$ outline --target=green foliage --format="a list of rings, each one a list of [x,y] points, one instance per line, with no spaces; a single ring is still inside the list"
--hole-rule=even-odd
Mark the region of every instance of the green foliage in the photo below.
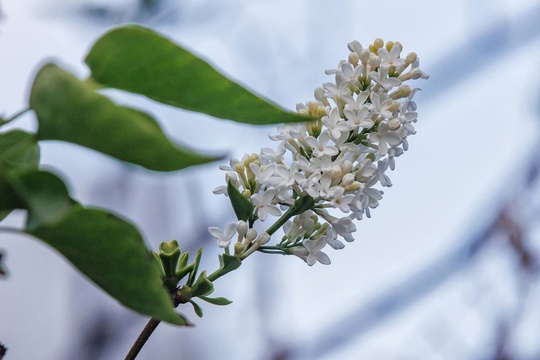
[[[146,249],[143,240],[135,227],[126,221],[104,211],[95,209],[73,209],[60,221],[53,225],[44,225],[27,231],[28,234],[40,239],[54,248],[70,261],[82,272],[104,290],[110,294],[120,302],[130,308],[143,314],[178,325],[188,325],[187,320],[174,312],[170,298],[160,280],[160,272],[150,253]]]
[[[239,221],[240,220],[247,221],[252,217],[254,207],[249,200],[246,199],[232,183],[233,182],[229,181],[227,187],[227,193],[233,209]]]
[[[203,311],[201,307],[195,302],[192,300],[188,301],[191,303],[197,316],[200,318],[204,317],[203,316]]]
[[[29,210],[29,216],[32,220],[33,225],[54,223],[62,218],[67,212],[72,204],[67,188],[60,178],[53,174],[48,172],[36,170],[30,170],[26,171],[21,171],[11,172],[6,175],[5,179],[9,187],[3,189],[9,192],[5,195],[9,199],[16,199],[16,203],[11,203],[12,208],[26,209]],[[11,210],[8,208],[4,208],[0,207],[0,210]]]
[[[212,281],[228,273],[237,269],[241,266],[242,262],[237,256],[223,254],[219,256],[220,268],[207,277]]]
[[[12,131],[0,134],[0,171],[4,171],[14,169],[37,169],[39,161],[40,151],[34,134],[29,133],[17,130]]]
[[[192,288],[192,296],[196,297],[208,295],[212,293],[214,289],[211,281],[207,279],[206,272],[207,271],[202,271],[199,277],[195,283]]]
[[[173,171],[213,161],[219,158],[199,154],[173,143],[165,134],[152,116],[136,109],[117,105],[97,90],[111,87],[143,95],[166,104],[239,122],[259,125],[305,121],[304,117],[283,110],[222,75],[207,63],[186,50],[150,30],[135,26],[127,26],[110,31],[96,43],[86,59],[92,76],[84,82],[53,64],[44,65],[35,77],[28,104],[36,115],[39,127],[36,134],[17,130],[0,133],[0,222],[14,209],[25,209],[28,214],[26,227],[22,231],[50,245],[97,285],[127,307],[145,315],[177,325],[190,325],[189,321],[174,311],[171,297],[193,305],[198,316],[202,316],[202,309],[191,299],[197,297],[214,305],[226,305],[231,302],[223,297],[207,298],[213,291],[213,281],[242,265],[238,256],[220,255],[220,268],[208,276],[203,270],[197,278],[202,254],[202,247],[192,263],[188,265],[189,253],[182,253],[176,241],[161,244],[159,253],[150,253],[137,228],[128,222],[104,210],[85,208],[72,199],[62,178],[39,168],[40,151],[38,142],[44,140],[58,140],[80,145],[123,161],[156,171]],[[248,220],[253,216],[253,205],[229,183],[227,192],[239,219]],[[12,121],[27,111],[26,109],[8,119],[0,118],[0,126]],[[178,290],[178,282],[187,276],[186,284]],[[0,252],[0,276],[4,273]]]
[[[171,143],[157,123],[150,115],[134,109],[116,105],[105,96],[95,93],[95,87],[87,82],[83,82],[52,64],[47,64],[39,72],[34,82],[30,98],[30,105],[37,115],[39,126],[37,136],[39,140],[61,140],[81,145],[98,151],[124,161],[139,165],[151,170],[164,171],[174,171],[193,165],[202,164],[218,158],[200,155]]]
[[[265,100],[222,75],[206,62],[162,36],[148,29],[137,26],[126,26],[112,30],[97,41],[85,60],[91,71],[91,77],[101,84],[143,95],[162,103],[211,115],[215,117],[251,124],[260,125],[306,121],[306,119],[295,113],[288,112]]]
[[[3,277],[7,275],[7,272],[3,266],[3,262],[2,257],[3,259],[3,254],[4,253],[0,252],[0,277]]]
[[[233,302],[223,297],[211,298],[204,296],[199,296],[199,298],[205,301],[214,305],[222,306],[231,304]]]
[[[179,260],[181,251],[176,240],[169,242],[161,242],[160,247],[160,251],[159,256],[164,272],[166,278],[173,277],[175,276],[176,269],[178,261]]]

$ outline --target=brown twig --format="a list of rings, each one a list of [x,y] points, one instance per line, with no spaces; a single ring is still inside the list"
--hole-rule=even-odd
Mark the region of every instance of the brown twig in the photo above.
[[[142,348],[153,332],[157,327],[161,321],[154,319],[150,319],[149,321],[142,331],[138,338],[137,338],[129,352],[125,358],[125,360],[134,360]],[[1,360],[1,356],[0,359]]]
[[[1,342],[0,344],[0,360],[3,359],[7,351],[7,349]]]

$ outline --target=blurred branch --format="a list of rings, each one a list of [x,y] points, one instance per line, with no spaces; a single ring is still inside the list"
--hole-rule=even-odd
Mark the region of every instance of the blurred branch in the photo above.
[[[540,35],[540,4],[531,7],[515,18],[501,20],[488,27],[482,32],[471,37],[469,41],[448,51],[442,58],[431,62],[433,66],[426,71],[432,75],[429,81],[422,85],[422,102],[433,100],[460,86],[462,82],[469,80],[476,74],[489,68],[489,65],[499,60],[501,56],[519,53],[518,49],[535,41]]]
[[[7,351],[7,349],[1,342],[0,344],[0,360],[3,359]]]

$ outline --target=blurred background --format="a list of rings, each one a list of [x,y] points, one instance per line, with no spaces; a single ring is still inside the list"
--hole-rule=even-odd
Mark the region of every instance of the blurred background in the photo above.
[[[415,95],[419,113],[418,134],[409,140],[410,150],[397,160],[396,171],[389,174],[394,184],[372,216],[357,223],[356,241],[340,251],[329,251],[332,265],[309,267],[297,258],[255,254],[239,270],[217,281],[215,294],[235,301],[228,307],[204,306],[205,316],[199,320],[190,309],[181,309],[198,327],[187,329],[161,324],[140,354],[138,359],[238,359],[242,360],[317,359],[478,359],[519,360],[540,359],[540,225],[539,150],[540,82],[540,0],[351,1],[217,0],[5,0],[0,2],[0,112],[8,116],[25,107],[33,75],[44,62],[53,61],[82,77],[89,74],[82,61],[93,42],[108,29],[123,23],[138,23],[152,27],[208,60],[224,73],[288,109],[313,98],[313,88],[333,79],[323,73],[348,55],[346,44],[355,39],[368,46],[376,37],[403,43],[405,53],[416,51],[430,80],[415,83],[424,90]],[[0,281],[0,341],[8,347],[7,359],[122,359],[148,320],[123,308],[87,281],[50,248],[30,238],[1,234],[0,244],[10,276]],[[154,250],[161,240],[177,239],[185,251],[205,246],[204,269],[216,269],[218,248],[207,232],[207,226],[221,226],[235,218],[225,197],[212,195],[212,189],[225,181],[217,163],[168,174],[153,173],[121,163],[87,149],[57,142],[47,142],[41,147],[44,165],[65,177],[75,197],[84,203],[109,208],[137,224]],[[241,125],[159,105],[144,98],[107,91],[116,101],[147,109],[159,119],[166,132],[177,141],[197,149],[235,157],[277,145],[267,138],[274,128]],[[9,127],[37,128],[32,114],[27,114]],[[4,220],[11,225],[21,224],[24,216],[16,213]]]

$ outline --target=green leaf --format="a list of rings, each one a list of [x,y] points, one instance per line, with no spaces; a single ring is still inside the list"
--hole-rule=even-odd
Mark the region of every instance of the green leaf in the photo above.
[[[104,96],[94,92],[95,86],[88,82],[83,82],[53,64],[47,64],[38,73],[33,85],[30,98],[30,105],[37,115],[39,126],[37,136],[39,140],[60,140],[78,144],[111,156],[120,160],[139,165],[151,170],[162,171],[172,171],[218,159],[201,155],[171,143],[154,119],[149,115],[137,110],[117,105]]]
[[[7,216],[12,210],[17,209],[25,209],[26,207],[25,203],[17,194],[10,181],[6,178],[4,174],[0,173],[0,211],[2,214]]]
[[[188,321],[180,315],[174,312],[172,302],[167,292],[161,283],[160,271],[151,254],[147,249],[139,232],[133,225],[111,214],[101,210],[76,208],[68,213],[60,222],[53,225],[40,227],[26,231],[31,235],[35,236],[56,249],[84,274],[121,303],[137,312],[178,325],[189,325]]]
[[[203,249],[203,247],[200,247],[197,253],[196,258],[193,264],[193,269],[190,273],[190,275],[187,282],[188,286],[192,286],[195,280],[199,266],[202,255]]]
[[[233,302],[223,297],[211,298],[204,296],[199,296],[199,298],[205,301],[214,305],[223,306],[228,305],[232,303]]]
[[[3,259],[2,261],[3,256],[3,252],[0,252],[0,277],[3,277],[7,275],[7,271],[4,269],[3,264]]]
[[[6,210],[8,211],[0,211],[0,221],[1,221],[7,217],[11,212],[11,210]],[[0,189],[0,193],[1,195],[1,191]]]
[[[189,110],[205,113],[220,118],[233,120],[239,122],[260,125],[305,121],[310,120],[295,113],[286,111],[255,94],[224,76],[203,60],[164,37],[151,30],[137,26],[126,26],[111,30],[96,42],[85,60],[91,71],[92,78],[104,85],[144,95],[159,102]]]
[[[208,276],[209,281],[213,281],[222,276],[228,273],[237,269],[241,266],[242,262],[237,256],[223,254],[219,256],[220,268],[213,273]]]
[[[233,209],[239,221],[240,220],[247,221],[252,216],[254,207],[249,200],[246,199],[232,183],[233,182],[229,181],[227,187],[227,193],[231,203]]]
[[[187,265],[187,263],[189,258],[189,254],[188,252],[184,252],[181,256],[178,262],[177,270],[175,276],[176,280],[179,281],[185,276],[189,273],[191,273],[194,269],[194,264]]]
[[[181,256],[179,260],[177,268],[180,269],[186,266],[189,258],[189,252],[184,252]]]
[[[55,175],[51,173],[43,171],[31,171],[18,174],[10,178],[15,189],[19,196],[25,201],[32,216],[38,223],[42,224],[53,223],[64,216],[72,204],[67,188],[61,179]]]
[[[159,257],[161,261],[165,274],[166,278],[171,278],[175,276],[176,269],[177,265],[180,255],[180,249],[176,240],[172,240],[171,242],[161,242],[160,246],[160,250]]]
[[[34,224],[46,224],[56,222],[65,215],[72,204],[67,188],[60,178],[53,174],[45,171],[35,170],[29,170],[27,171],[13,171],[3,175],[0,174],[0,196],[2,200],[0,203],[0,211],[9,211],[15,209],[27,209]]]
[[[29,133],[17,130],[12,131],[0,134],[0,169],[4,170],[13,169],[37,169],[39,161],[40,151],[34,135]]]
[[[293,215],[297,215],[301,214],[306,211],[312,209],[315,205],[314,199],[310,196],[309,195],[305,195],[296,200],[293,205],[289,210],[289,212]]]
[[[203,311],[201,307],[196,303],[192,300],[188,301],[191,303],[197,316],[200,318],[204,317],[203,316]]]
[[[199,277],[195,283],[192,288],[192,296],[194,297],[208,295],[212,293],[214,289],[213,285],[211,281],[207,279],[206,272],[207,271],[202,271]]]

